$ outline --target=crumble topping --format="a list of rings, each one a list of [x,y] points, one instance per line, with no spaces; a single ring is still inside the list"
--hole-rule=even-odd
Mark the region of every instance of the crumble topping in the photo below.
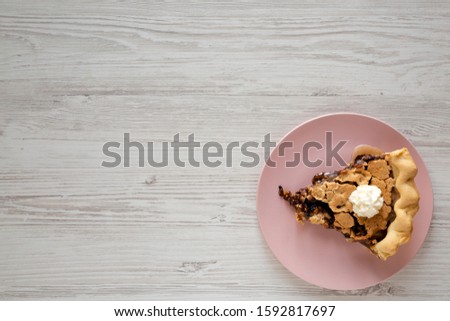
[[[318,174],[312,179],[313,185],[301,189],[294,194],[285,190],[280,186],[279,194],[296,208],[297,220],[301,222],[306,219],[314,224],[320,224],[327,228],[333,228],[341,232],[348,240],[361,242],[367,246],[373,246],[386,235],[389,224],[396,217],[391,206],[394,181],[391,168],[382,155],[365,155],[358,158],[344,169],[336,172]],[[349,199],[351,194],[360,186],[365,185],[376,187],[381,193],[381,202],[377,210],[378,214],[371,217],[357,216]]]

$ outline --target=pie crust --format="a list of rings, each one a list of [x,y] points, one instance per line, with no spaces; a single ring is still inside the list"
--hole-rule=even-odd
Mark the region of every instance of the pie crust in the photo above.
[[[396,253],[400,245],[407,243],[410,239],[413,229],[413,219],[419,208],[419,194],[414,179],[417,173],[417,168],[408,150],[404,148],[386,154],[386,159],[391,166],[394,178],[394,186],[398,193],[398,198],[394,204],[394,211],[396,216],[389,226],[388,231],[384,239],[374,245],[371,249],[377,256],[384,260]]]

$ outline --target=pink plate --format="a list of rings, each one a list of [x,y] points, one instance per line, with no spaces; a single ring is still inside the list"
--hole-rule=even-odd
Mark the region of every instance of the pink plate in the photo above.
[[[382,282],[403,268],[416,254],[425,240],[431,222],[433,207],[433,198],[431,182],[426,167],[413,145],[400,133],[385,123],[367,116],[356,114],[332,114],[310,120],[297,127],[285,136],[273,151],[270,158],[276,165],[272,166],[266,164],[260,177],[257,195],[257,213],[262,232],[270,248],[279,261],[292,273],[308,282],[327,289],[346,290],[365,288]],[[416,181],[421,196],[420,209],[414,220],[414,232],[409,243],[400,247],[396,255],[385,261],[379,260],[365,247],[357,243],[348,243],[340,233],[307,223],[303,225],[296,223],[293,208],[277,195],[279,184],[292,191],[310,184],[312,176],[319,172],[341,168],[336,156],[326,165],[326,132],[331,132],[332,141],[328,141],[329,151],[341,141],[347,141],[337,154],[345,161],[349,161],[354,147],[363,144],[375,146],[385,151],[390,151],[404,147],[408,148],[419,169]],[[300,162],[294,167],[285,164],[294,159],[294,153],[300,153]],[[292,148],[285,148],[283,153],[280,147],[283,142],[292,142]],[[309,151],[306,158],[302,153],[302,149]],[[316,142],[320,144],[309,145],[304,146],[309,142]],[[307,166],[307,161],[319,164]]]

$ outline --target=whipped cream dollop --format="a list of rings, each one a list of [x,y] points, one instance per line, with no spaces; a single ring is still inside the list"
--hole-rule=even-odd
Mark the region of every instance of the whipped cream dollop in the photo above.
[[[382,206],[384,201],[381,195],[381,191],[378,187],[371,185],[359,185],[355,191],[353,191],[348,200],[353,204],[353,210],[358,216],[370,218],[378,214]]]

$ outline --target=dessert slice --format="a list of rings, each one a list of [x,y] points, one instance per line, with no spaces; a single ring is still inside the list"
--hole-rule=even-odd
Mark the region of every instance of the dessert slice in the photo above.
[[[385,260],[396,253],[399,246],[409,241],[413,228],[413,218],[419,208],[419,195],[414,180],[417,173],[417,168],[408,150],[405,148],[386,153],[369,146],[362,146],[355,149],[352,160],[344,169],[333,172],[321,173],[315,175],[312,179],[312,185],[301,189],[294,193],[285,190],[279,185],[279,195],[289,202],[295,209],[297,221],[301,222],[306,221],[336,230],[343,234],[347,240],[359,242],[367,247],[381,259]]]

